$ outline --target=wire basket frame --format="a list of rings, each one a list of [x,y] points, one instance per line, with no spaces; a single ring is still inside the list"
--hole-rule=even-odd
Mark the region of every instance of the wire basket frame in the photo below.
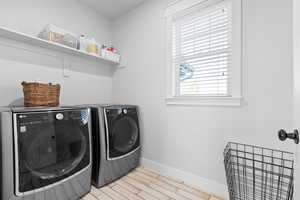
[[[224,151],[224,161],[226,173],[229,194],[230,196],[230,200],[293,200],[294,182],[294,156],[292,153],[244,144],[234,143],[228,143]]]

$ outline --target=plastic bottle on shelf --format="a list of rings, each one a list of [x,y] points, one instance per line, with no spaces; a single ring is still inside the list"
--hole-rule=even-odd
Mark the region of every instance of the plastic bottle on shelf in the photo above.
[[[90,54],[94,54],[94,55],[98,56],[99,48],[98,50],[98,45],[93,37],[92,39],[90,39],[87,46],[87,50]]]
[[[101,49],[99,51],[99,56],[103,58],[106,58],[106,50],[107,46],[103,44],[101,47]]]
[[[79,48],[78,49],[82,51],[87,52],[87,40],[85,36],[83,35],[81,35],[79,39]]]

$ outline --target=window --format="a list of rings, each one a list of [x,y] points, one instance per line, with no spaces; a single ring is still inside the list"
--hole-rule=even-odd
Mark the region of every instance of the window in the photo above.
[[[186,104],[209,105],[240,105],[241,97],[241,19],[241,4],[238,4],[239,0],[205,0],[199,1],[187,0],[174,4],[167,9],[168,27],[167,31],[168,35],[168,47],[167,56],[168,60],[167,81],[167,104]]]

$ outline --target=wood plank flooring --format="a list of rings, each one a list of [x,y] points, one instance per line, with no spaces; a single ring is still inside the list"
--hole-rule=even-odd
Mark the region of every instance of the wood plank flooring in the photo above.
[[[133,171],[125,177],[122,178],[114,182],[109,185],[99,189],[92,187],[91,192],[81,199],[83,200],[225,200],[224,198],[208,193],[202,191],[186,184],[183,181],[177,180],[162,176],[157,173],[143,167],[139,167]]]

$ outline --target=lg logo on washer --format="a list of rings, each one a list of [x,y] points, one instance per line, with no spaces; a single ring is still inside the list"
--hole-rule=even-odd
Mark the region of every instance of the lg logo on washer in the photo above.
[[[64,119],[64,115],[62,113],[58,113],[57,115],[56,113],[56,119],[59,120],[63,120]]]

